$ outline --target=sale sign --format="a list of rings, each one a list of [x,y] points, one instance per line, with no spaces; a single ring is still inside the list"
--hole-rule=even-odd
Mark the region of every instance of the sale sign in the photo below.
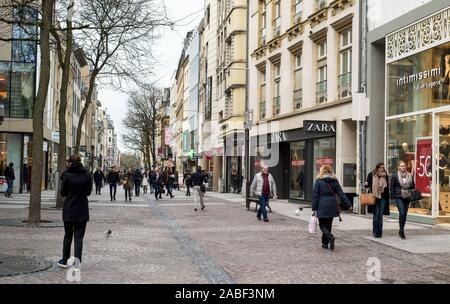
[[[334,162],[334,158],[326,157],[322,158],[316,158],[316,168],[318,172],[322,166],[326,164],[333,166]]]
[[[431,194],[432,174],[432,137],[426,137],[424,138],[416,138],[416,168],[414,176],[416,187],[422,194]]]

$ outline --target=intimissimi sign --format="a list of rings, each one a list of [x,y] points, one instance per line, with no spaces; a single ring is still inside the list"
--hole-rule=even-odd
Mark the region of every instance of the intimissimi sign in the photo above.
[[[424,80],[431,77],[438,76],[442,74],[441,67],[437,68],[435,68],[419,72],[414,74],[408,75],[404,75],[404,76],[397,79],[397,86],[399,86],[403,85],[417,81]]]

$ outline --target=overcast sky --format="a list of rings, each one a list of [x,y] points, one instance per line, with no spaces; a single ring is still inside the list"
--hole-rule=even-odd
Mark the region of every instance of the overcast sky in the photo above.
[[[183,40],[187,32],[195,28],[201,20],[203,13],[204,0],[163,0],[166,6],[168,15],[171,20],[176,21],[180,20],[175,27],[174,31],[167,29],[163,31],[162,37],[154,51],[155,58],[159,59],[154,71],[154,81],[157,81],[157,85],[161,87],[169,87],[172,73],[176,70],[183,45]],[[124,131],[122,123],[127,111],[127,95],[117,91],[102,89],[98,95],[102,106],[106,108],[114,123],[115,128],[118,135],[119,148],[123,153],[125,149],[122,140],[122,135]]]

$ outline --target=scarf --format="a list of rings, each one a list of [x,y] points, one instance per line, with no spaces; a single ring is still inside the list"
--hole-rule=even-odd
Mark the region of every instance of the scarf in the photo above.
[[[399,171],[398,172],[398,178],[401,188],[401,192],[402,198],[406,199],[411,197],[411,192],[410,188],[412,183],[412,175],[409,173],[408,172],[402,173]],[[403,181],[403,179],[406,179],[406,181]]]
[[[387,175],[385,172],[381,173],[377,173],[379,172],[373,174],[372,186],[372,190],[373,196],[377,198],[381,198],[381,194],[383,193],[385,188],[387,187],[387,183],[386,179]]]

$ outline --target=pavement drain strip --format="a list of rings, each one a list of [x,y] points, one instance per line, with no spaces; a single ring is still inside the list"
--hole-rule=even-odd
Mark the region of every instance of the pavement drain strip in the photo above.
[[[207,254],[205,249],[204,249],[173,219],[161,208],[154,202],[146,198],[149,202],[150,209],[158,215],[161,219],[169,228],[175,237],[181,244],[186,254],[190,256],[193,262],[200,270],[200,274],[211,284],[233,284],[235,283],[228,273],[224,270],[222,266],[217,263],[214,258]]]

